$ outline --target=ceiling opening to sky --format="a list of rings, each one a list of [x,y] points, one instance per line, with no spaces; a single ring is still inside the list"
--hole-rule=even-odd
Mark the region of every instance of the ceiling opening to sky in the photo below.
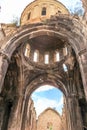
[[[41,86],[32,93],[31,98],[33,99],[35,108],[37,114],[37,118],[40,114],[41,113],[46,109],[50,107],[50,108],[55,109],[58,113],[59,111],[60,115],[62,114],[63,102],[63,93],[58,89],[52,86],[48,85],[43,85],[45,86]]]
[[[24,9],[27,5],[33,1],[34,0],[21,0],[23,1],[19,0],[0,0],[0,23],[10,23],[14,20],[13,19],[17,18],[20,19],[21,14]],[[82,15],[84,11],[83,12],[82,4],[81,0],[58,0],[65,5],[68,10],[72,13],[76,13],[77,14]]]

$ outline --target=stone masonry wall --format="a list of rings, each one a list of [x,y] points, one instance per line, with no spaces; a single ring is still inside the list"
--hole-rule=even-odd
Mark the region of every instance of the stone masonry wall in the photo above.
[[[63,130],[61,118],[59,114],[54,110],[50,108],[46,109],[39,117],[37,123],[37,130]]]

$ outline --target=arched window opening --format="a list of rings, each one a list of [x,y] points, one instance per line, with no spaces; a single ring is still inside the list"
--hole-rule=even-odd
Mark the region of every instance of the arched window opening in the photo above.
[[[43,6],[41,15],[46,15],[46,7],[44,7]]]
[[[56,50],[54,54],[54,62],[59,62],[60,60],[60,54],[58,50]]]
[[[29,57],[30,53],[30,48],[29,44],[26,45],[25,54],[23,54],[27,57]]]
[[[63,50],[63,55],[66,56],[67,56],[68,52],[68,51],[67,47],[64,47]]]
[[[63,63],[63,68],[66,73],[68,70],[67,66],[64,64]]]
[[[32,93],[31,97],[34,102],[34,105],[36,112],[37,119],[38,117],[45,109],[50,108],[52,108],[55,112],[55,110],[60,113],[61,116],[63,111],[64,106],[64,102],[65,102],[64,98],[64,94],[62,93],[63,92],[53,86],[52,86],[48,84],[44,84],[46,85],[42,85]],[[60,106],[56,104],[60,103],[61,102]],[[45,101],[45,105],[44,103]]]
[[[56,51],[54,59],[55,59],[55,62],[59,62],[60,60],[60,53],[57,51]]]
[[[38,62],[39,60],[39,51],[37,49],[34,53],[34,60],[33,58],[34,62]]]
[[[49,55],[50,54],[46,53],[44,59],[45,57],[45,62],[44,60],[45,64],[49,64]]]
[[[29,20],[31,15],[31,13],[30,11],[27,17],[27,20]]]

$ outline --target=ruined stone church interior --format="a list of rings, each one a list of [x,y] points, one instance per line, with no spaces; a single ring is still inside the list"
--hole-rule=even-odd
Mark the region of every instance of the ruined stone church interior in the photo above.
[[[67,8],[60,2],[56,0],[33,0],[30,4],[26,6],[21,15],[20,22],[20,26],[16,26],[16,24],[3,24],[5,23],[0,24],[0,130],[87,130],[87,0],[82,0],[82,4],[84,9],[84,15],[80,16],[76,14],[71,14]],[[41,86],[47,84],[53,86],[58,89],[63,93],[63,106],[62,115],[60,115],[58,111],[50,107],[44,110],[37,118],[37,114],[35,109],[34,102],[31,97],[32,93],[36,90]]]

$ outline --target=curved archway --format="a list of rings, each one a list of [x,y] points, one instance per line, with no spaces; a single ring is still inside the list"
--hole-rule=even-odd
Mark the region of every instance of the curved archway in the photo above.
[[[60,123],[56,120],[55,116],[58,116],[56,115],[54,116],[54,120],[53,117],[50,112],[47,117],[47,113],[45,116],[47,119],[48,120],[44,123],[46,124],[43,124],[44,129],[45,128],[47,123],[46,122],[51,122],[50,121],[50,119],[53,124],[53,129],[58,126],[60,125],[61,128],[63,126],[64,127],[62,123],[61,125],[62,121],[62,120],[64,121],[63,123],[65,122],[66,126],[65,124],[65,128],[67,126],[66,117],[64,117],[64,120],[63,118],[63,114],[65,116],[65,113],[63,113],[63,110],[65,110],[64,101],[64,97],[62,92],[57,88],[53,86],[51,86],[48,84],[44,85],[42,87],[42,85],[34,91],[33,92],[31,95],[31,97],[34,103],[35,111],[36,109],[36,113],[37,123],[38,121],[37,125],[38,129],[37,127],[38,130],[41,126],[39,120],[39,118],[41,114],[46,109],[51,109],[55,111],[57,113],[58,111],[61,120]],[[38,122],[39,124],[40,126],[38,126]],[[53,123],[55,122],[58,124]],[[46,119],[44,119],[45,122]],[[52,121],[53,118],[54,121]],[[57,126],[54,126],[55,125]]]
[[[73,21],[71,17],[67,17],[61,18],[63,17],[59,17],[55,20],[59,19],[58,20],[55,25],[55,21],[52,22],[52,25],[49,20],[49,25],[45,25],[41,24],[39,25],[35,25],[35,27],[29,28],[29,26],[28,25],[19,32],[13,36],[14,37],[10,39],[7,43],[2,45],[1,50],[2,55],[8,59],[10,59],[13,53],[16,49],[16,48],[24,43],[22,42],[26,40],[24,39],[30,39],[34,37],[41,36],[45,35],[52,36],[60,37],[64,42],[68,42],[72,47],[74,50],[76,54],[77,59],[80,65],[81,72],[83,76],[81,77],[85,77],[83,65],[82,64],[84,63],[84,59],[86,54],[86,39],[83,39],[83,38],[85,34],[85,32],[80,31],[81,29],[77,27],[76,26],[77,23],[80,27],[80,23],[79,20],[73,18]],[[84,80],[83,78],[83,82],[84,86],[86,86],[86,79]],[[85,28],[84,25],[81,25],[83,29]],[[70,20],[70,24],[65,24],[68,22],[69,23]],[[76,30],[78,30],[79,34],[78,34]],[[62,20],[63,18],[64,22],[62,22]],[[85,87],[85,92],[87,91]]]
[[[45,74],[40,75],[38,76],[34,79],[33,80],[25,89],[25,93],[26,97],[28,96],[29,97],[33,91],[35,91],[40,85],[44,85],[47,84],[52,85],[59,89],[63,92],[65,96],[68,96],[68,90],[65,86],[65,82],[64,84],[63,81],[65,79],[61,80],[61,76],[57,75],[53,75],[45,73]]]
[[[78,40],[76,39],[78,38],[74,39],[76,38],[72,35],[76,35],[72,33],[70,34],[66,29],[65,32],[68,32],[66,34],[61,32],[63,31],[62,29],[60,33],[58,29],[58,31],[56,30],[54,30],[54,26],[52,30],[52,27],[48,26],[48,30],[46,26],[46,29],[44,25],[43,27],[44,28],[38,31],[35,31],[35,33],[33,29],[31,33],[25,32],[25,36],[23,33],[22,36],[22,37],[16,36],[15,38],[15,36],[8,41],[10,42],[8,42],[3,46],[2,44],[2,52],[3,50],[5,54],[6,53],[9,58],[10,58],[12,54],[16,49],[16,48],[22,44],[23,43],[23,39],[27,38],[26,39],[29,37],[30,39],[34,37],[45,35],[54,36],[54,35],[64,39],[66,42],[67,40],[69,44],[70,42],[71,47],[72,46],[76,53],[77,55],[81,50],[85,49],[81,47],[83,46],[82,45],[78,43],[81,43],[81,41],[77,41],[81,39],[79,38],[81,38],[80,35]],[[83,42],[84,46],[85,48],[85,42],[83,41],[82,44]],[[36,28],[36,30],[38,29],[40,28]],[[51,31],[50,29],[51,27]],[[18,39],[16,38],[18,37]]]
[[[24,95],[25,99],[24,104],[25,104],[23,109],[22,112],[23,112],[22,119],[22,123],[21,130],[25,129],[26,125],[25,121],[26,121],[27,114],[28,108],[28,103],[30,99],[32,93],[38,88],[43,85],[50,84],[48,85],[52,85],[57,88],[61,90],[65,96],[68,96],[68,92],[66,91],[68,91],[63,83],[61,82],[64,82],[59,80],[60,76],[58,77],[59,76],[55,76],[48,74],[43,74],[39,76],[34,79],[33,80],[33,81],[29,83],[29,84],[25,89],[25,94]]]
[[[46,109],[50,107],[51,108],[55,110],[62,116],[62,112],[64,111],[62,111],[64,103],[64,95],[61,90],[57,88],[54,86],[48,85],[50,84],[44,84],[46,85],[42,85],[34,91],[33,92],[31,95],[32,100],[33,100],[36,112],[37,118],[38,120],[39,115]]]
[[[24,43],[26,41],[32,38],[45,35],[50,36],[55,36],[60,38],[64,42],[68,42],[73,49],[75,51],[77,60],[80,64],[81,74],[82,72],[82,77],[84,77],[85,74],[84,69],[84,65],[81,63],[84,63],[85,65],[84,58],[83,59],[82,56],[85,57],[86,51],[86,39],[83,39],[85,32],[79,28],[82,28],[76,26],[77,23],[80,27],[80,23],[78,19],[73,19],[72,21],[72,17],[67,17],[69,16],[62,18],[62,16],[60,17],[56,17],[56,24],[54,18],[52,18],[49,22],[48,20],[48,24],[43,24],[43,23],[30,26],[31,25],[28,25],[22,29],[11,38],[6,44],[2,44],[1,51],[1,61],[2,61],[1,68],[3,68],[1,71],[2,74],[2,72],[4,70],[4,75],[3,79],[4,81],[4,79],[8,65],[8,62],[16,51],[18,47],[22,46]],[[63,83],[64,79],[66,81],[64,77],[66,75],[62,76],[59,72],[57,76],[56,74],[54,75],[50,73],[54,73],[52,69],[52,71],[47,71],[46,69],[46,73],[42,72],[37,75],[36,75],[32,77],[33,78],[27,77],[31,79],[28,82],[29,86],[30,87],[27,87],[28,85],[22,86],[24,85],[24,81],[23,80],[21,91],[23,97],[19,101],[21,100],[21,104],[22,110],[20,110],[22,114],[21,115],[21,124],[23,125],[23,121],[24,115],[26,112],[27,107],[26,107],[29,100],[29,97],[32,92],[36,89],[38,84],[44,84],[44,82],[51,84],[60,88],[65,94],[68,100],[68,103],[69,107],[72,105],[72,107],[75,101],[77,107],[78,105],[78,98],[76,97],[76,93],[72,93],[73,89],[73,85],[72,87],[71,85],[72,91],[68,91],[71,89],[66,89],[66,87],[70,87],[71,83],[72,85],[72,80],[68,80],[71,82],[69,82],[70,84],[68,85]],[[85,91],[86,91],[87,88],[85,87],[86,85],[86,78],[87,77],[83,78]],[[34,68],[33,69],[34,74],[39,71],[38,69]],[[24,126],[19,125],[21,130],[24,130],[25,126]],[[23,67],[23,71],[27,71],[24,65]],[[30,67],[31,75],[32,71],[32,66],[28,66]],[[71,123],[70,125],[71,129],[69,130],[72,130],[73,127]],[[81,25],[83,30],[85,28],[84,25]],[[20,80],[22,79],[24,75],[21,74],[21,76]],[[78,107],[76,109],[79,113],[79,109]],[[75,128],[78,128],[77,124],[76,123]],[[3,65],[6,65],[5,70]],[[77,119],[79,114],[77,112]],[[70,118],[70,116],[72,117],[72,112],[71,115],[68,117]],[[74,108],[73,113],[75,112],[75,109]],[[53,20],[53,21],[51,24],[51,20]],[[70,113],[72,108],[70,108]],[[23,62],[20,64],[23,65]],[[37,85],[37,81],[38,79],[38,83]],[[3,85],[3,81],[2,83],[1,85]],[[73,119],[69,119],[71,121]],[[72,100],[72,102],[69,101]],[[74,120],[73,123],[75,123]],[[66,23],[68,22],[69,24]],[[1,79],[2,81],[2,76]],[[4,54],[4,58],[3,57]],[[4,62],[3,60],[4,59]],[[70,94],[72,95],[69,95]],[[69,96],[71,97],[68,97]]]
[[[39,36],[46,35],[50,36],[54,36],[62,38],[62,39],[70,44],[74,50],[77,56],[80,51],[85,49],[86,39],[83,39],[84,35],[86,35],[85,32],[80,32],[81,28],[80,26],[82,26],[82,29],[86,29],[84,28],[86,27],[79,22],[80,18],[76,19],[72,16],[72,17],[67,16],[63,18],[62,16],[59,17],[55,19],[59,21],[56,21],[56,24],[54,18],[52,18],[52,24],[50,23],[51,21],[50,19],[48,22],[50,24],[44,25],[41,23],[39,26],[38,24],[33,27],[33,24],[32,27],[29,27],[29,25],[26,25],[26,27],[22,29],[12,37],[4,44],[2,45],[1,50],[5,52],[3,53],[6,53],[9,58],[10,58],[12,54],[15,50],[16,48],[22,44],[23,44],[23,41],[27,40],[25,39],[29,39]],[[62,18],[65,21],[63,22],[62,23]],[[76,25],[77,23],[79,26],[78,28]],[[79,34],[78,34],[76,30],[78,30]],[[68,23],[69,23],[70,21],[70,24],[65,24]],[[72,19],[73,17],[73,21]]]

